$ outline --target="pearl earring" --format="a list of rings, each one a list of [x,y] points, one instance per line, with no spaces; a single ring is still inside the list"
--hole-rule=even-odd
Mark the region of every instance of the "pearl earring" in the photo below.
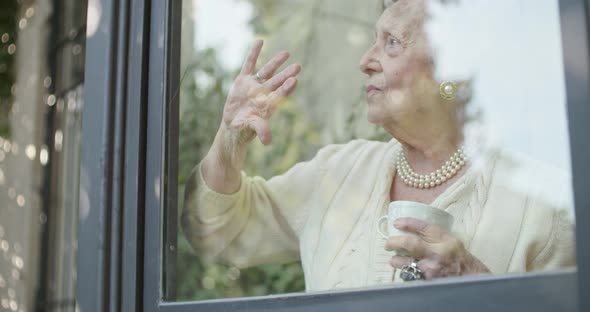
[[[439,91],[440,95],[442,98],[447,100],[451,100],[455,98],[457,94],[458,88],[456,84],[450,81],[445,81],[440,84]]]

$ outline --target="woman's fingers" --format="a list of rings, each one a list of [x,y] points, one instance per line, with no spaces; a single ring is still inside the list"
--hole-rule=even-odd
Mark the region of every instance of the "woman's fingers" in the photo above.
[[[427,258],[420,260],[417,264],[418,268],[422,271],[426,280],[430,280],[439,277],[454,276],[459,275],[452,267],[444,266],[441,262],[434,259]]]
[[[404,256],[396,255],[391,258],[390,263],[392,267],[400,269],[405,265],[407,265],[411,263],[411,262],[415,259],[410,257]]]
[[[292,92],[295,88],[297,83],[297,78],[291,77],[278,89],[273,92],[268,96],[261,96],[258,101],[253,101],[254,105],[254,113],[247,118],[247,124],[249,128],[255,131],[257,136],[261,142],[266,145],[270,144],[272,140],[272,136],[270,128],[267,121],[273,113],[278,103]]]
[[[270,91],[274,91],[278,88],[285,83],[286,80],[297,75],[301,70],[301,66],[298,64],[291,64],[279,73],[268,80],[264,83],[264,87]]]
[[[247,57],[244,63],[241,71],[240,74],[245,75],[249,75],[253,74],[257,61],[258,58],[263,45],[263,40],[258,39],[260,40],[256,40]]]
[[[261,142],[266,145],[270,144],[272,140],[272,135],[267,121],[273,113],[277,104],[287,96],[293,92],[297,84],[297,78],[291,77],[285,81],[285,83],[278,89],[273,92],[263,101],[259,101],[259,105],[254,109],[257,113],[251,115],[248,119],[248,126],[255,131]]]
[[[297,85],[298,80],[294,77],[289,77],[282,85],[282,86],[270,94],[267,100],[267,104],[271,109],[272,112],[274,109],[283,99],[291,94],[295,89]]]
[[[301,66],[296,64],[292,64],[273,77],[273,75],[286,61],[289,57],[289,53],[285,52],[281,52],[270,61],[262,67],[258,73],[263,78],[272,77],[263,84],[251,83],[251,79],[243,79],[247,77],[238,77],[232,88],[236,94],[227,97],[236,100],[232,102],[228,100],[234,109],[233,114],[229,114],[227,122],[232,122],[237,115],[248,116],[245,120],[237,121],[236,124],[240,124],[254,131],[262,143],[266,145],[271,143],[272,137],[270,129],[267,120],[272,114],[276,105],[285,97],[292,93],[297,83],[295,76],[300,72]],[[240,72],[241,76],[252,75],[255,70],[257,61],[263,45],[263,40],[256,40],[245,61]]]
[[[255,131],[257,136],[263,145],[267,145],[271,143],[272,139],[270,128],[266,119],[256,115],[253,115],[248,118],[248,126]]]
[[[399,236],[393,236],[388,239],[385,245],[385,249],[389,251],[402,251],[405,253],[407,253],[414,258],[421,259],[426,257],[431,254],[428,250],[423,241],[419,238],[415,236],[411,235],[403,235]]]
[[[268,79],[273,76],[277,69],[284,64],[286,60],[290,57],[289,53],[285,51],[283,51],[277,55],[270,61],[261,68],[258,72],[259,76],[264,79]]]
[[[439,242],[444,240],[448,238],[449,233],[443,228],[437,225],[428,223],[424,221],[418,219],[412,218],[397,218],[394,223],[394,227],[400,230],[407,232],[414,233],[422,237],[426,241],[430,243]]]

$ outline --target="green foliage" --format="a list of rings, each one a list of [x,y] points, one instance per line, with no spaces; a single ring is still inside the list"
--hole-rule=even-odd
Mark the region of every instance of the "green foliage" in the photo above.
[[[12,93],[11,89],[15,81],[14,68],[14,57],[15,53],[9,53],[9,47],[16,43],[16,17],[19,6],[16,0],[5,0],[0,2],[0,136],[5,137],[9,136],[10,132],[9,119],[9,113],[12,106]]]

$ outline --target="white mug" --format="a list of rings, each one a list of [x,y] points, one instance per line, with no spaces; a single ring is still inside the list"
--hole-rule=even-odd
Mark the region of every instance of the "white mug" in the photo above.
[[[445,229],[450,232],[454,221],[454,219],[452,215],[440,209],[421,203],[409,201],[392,201],[388,207],[388,214],[380,217],[377,223],[377,230],[380,235],[386,239],[392,236],[403,235],[416,235],[399,230],[393,226],[394,221],[399,218],[408,217],[418,219],[428,223],[437,225]],[[387,221],[387,235],[382,232],[382,222]],[[398,254],[407,254],[407,252],[399,249]]]

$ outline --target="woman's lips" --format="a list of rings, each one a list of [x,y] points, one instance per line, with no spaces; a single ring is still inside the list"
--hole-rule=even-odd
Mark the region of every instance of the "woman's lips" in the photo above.
[[[380,91],[382,90],[373,85],[368,85],[366,89],[367,95],[370,95]]]

